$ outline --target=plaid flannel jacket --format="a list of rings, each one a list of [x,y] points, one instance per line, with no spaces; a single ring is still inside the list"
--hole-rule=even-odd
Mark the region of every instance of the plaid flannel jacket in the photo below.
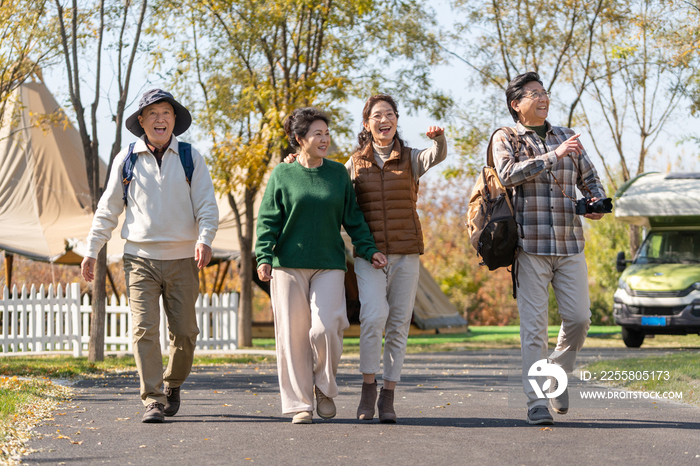
[[[554,177],[569,197],[577,199],[576,186],[587,197],[591,196],[579,176],[574,160],[594,197],[605,198],[605,192],[594,166],[585,151],[579,156],[572,153],[558,161],[554,151],[562,143],[575,134],[573,130],[563,127],[551,126],[547,121],[548,131],[544,142],[531,130],[518,123],[515,129],[524,141],[518,155],[513,153],[513,148],[504,130],[499,131],[493,138],[493,156],[497,172],[505,187],[517,187],[515,196],[516,210],[516,220],[522,227],[522,236],[518,242],[525,252],[538,255],[569,256],[582,252],[584,248],[584,238],[581,217],[575,214],[575,206],[571,200],[564,196]]]

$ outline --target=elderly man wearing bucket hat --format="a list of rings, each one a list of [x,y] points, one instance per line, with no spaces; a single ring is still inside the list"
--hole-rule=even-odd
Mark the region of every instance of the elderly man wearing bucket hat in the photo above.
[[[161,423],[165,416],[175,416],[180,404],[180,387],[190,373],[198,330],[195,314],[195,304],[198,294],[198,271],[211,260],[211,244],[218,227],[218,210],[211,178],[202,156],[187,144],[178,141],[177,137],[188,129],[191,123],[191,114],[167,92],[156,89],[145,93],[140,100],[138,110],[126,120],[126,128],[140,139],[117,155],[108,183],[98,205],[88,238],[88,253],[81,266],[82,275],[88,283],[94,279],[94,266],[98,252],[109,239],[121,213],[126,209],[126,217],[120,234],[126,241],[124,249],[124,266],[128,297],[131,310],[134,353],[140,378],[140,394],[146,409],[142,422]],[[161,295],[168,323],[170,345],[168,366],[163,370],[159,339],[160,299]]]

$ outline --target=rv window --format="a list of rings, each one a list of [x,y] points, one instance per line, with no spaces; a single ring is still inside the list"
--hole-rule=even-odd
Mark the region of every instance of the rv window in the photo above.
[[[659,232],[652,232],[648,235],[643,244],[635,261],[636,264],[657,263],[700,263],[700,231],[661,231]]]

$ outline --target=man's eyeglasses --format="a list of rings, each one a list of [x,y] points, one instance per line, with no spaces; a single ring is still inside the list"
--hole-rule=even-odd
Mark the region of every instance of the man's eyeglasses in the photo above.
[[[551,96],[551,92],[547,91],[529,91],[531,92],[524,93],[523,96],[525,98],[534,99],[545,98],[549,99]]]

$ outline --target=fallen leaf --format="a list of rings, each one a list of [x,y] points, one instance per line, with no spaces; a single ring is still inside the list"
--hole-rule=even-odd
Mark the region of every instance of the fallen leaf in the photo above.
[[[227,404],[223,404],[223,406],[228,407],[232,406],[233,405]]]
[[[77,444],[80,445],[84,442],[82,441],[72,441],[71,439],[71,443],[73,444]]]
[[[543,431],[552,431],[553,429],[549,427],[544,427],[539,430]]]

